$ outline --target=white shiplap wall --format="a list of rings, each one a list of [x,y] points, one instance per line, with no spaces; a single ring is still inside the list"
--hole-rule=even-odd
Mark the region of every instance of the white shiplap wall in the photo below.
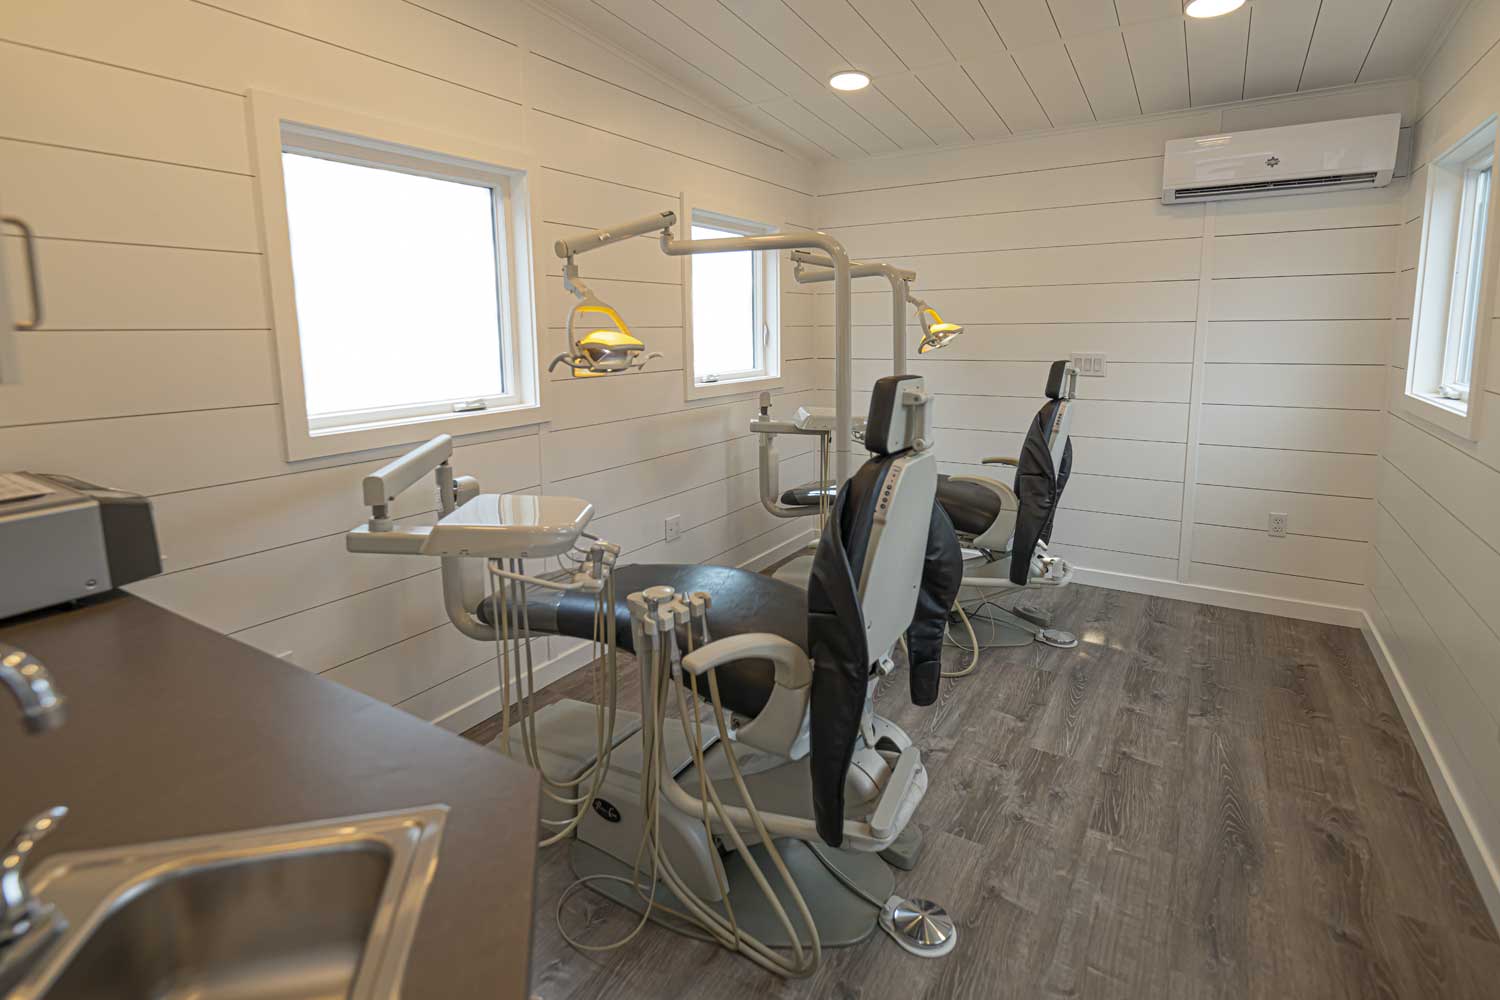
[[[602,43],[517,0],[140,0],[64,0],[0,6],[0,118],[0,205],[37,229],[48,310],[47,329],[20,337],[26,384],[0,388],[0,467],[57,471],[149,494],[154,501],[168,572],[131,589],[151,601],[454,729],[495,710],[493,651],[456,633],[443,616],[435,567],[414,559],[347,555],[341,534],[361,519],[358,480],[399,449],[288,464],[284,456],[243,93],[254,87],[535,152],[541,164],[534,209],[545,247],[558,236],[675,206],[683,189],[706,207],[783,224],[807,224],[813,215],[809,167],[689,98]],[[598,529],[636,560],[751,562],[794,538],[805,526],[774,520],[757,505],[749,402],[684,403],[680,266],[644,240],[587,258],[589,279],[665,357],[644,373],[597,381],[551,383],[551,424],[461,439],[455,465],[491,489],[576,493],[599,504]],[[810,297],[791,290],[785,300],[787,400],[793,406],[812,388]],[[545,256],[544,359],[561,350],[567,304],[557,260]],[[811,475],[810,456],[791,454],[784,474],[793,482]],[[682,515],[681,539],[663,542],[664,517]],[[423,514],[427,491],[416,489],[404,514]]]
[[[1425,739],[1435,783],[1443,793],[1461,843],[1494,912],[1500,913],[1500,355],[1491,347],[1488,372],[1476,372],[1474,384],[1482,415],[1478,442],[1465,441],[1428,428],[1401,406],[1428,162],[1469,129],[1500,110],[1500,1],[1480,0],[1470,6],[1422,75],[1414,173],[1404,211],[1395,296],[1396,323],[1386,386],[1388,403],[1377,481],[1373,557],[1371,563],[1372,616],[1411,710],[1409,719]]]
[[[1169,116],[963,149],[822,166],[818,218],[855,256],[888,259],[918,271],[918,293],[968,332],[952,346],[909,365],[938,391],[939,458],[948,473],[993,474],[977,463],[985,456],[1013,455],[1040,402],[1048,362],[1078,352],[1104,352],[1108,377],[1080,379],[1074,426],[1075,466],[1056,526],[1055,543],[1077,566],[1344,607],[1363,606],[1375,497],[1397,231],[1407,183],[1373,191],[1173,207],[1160,204],[1163,142],[1172,138],[1384,112],[1411,112],[1416,88],[1399,83]],[[889,372],[888,291],[869,284],[856,294],[857,386]],[[1267,514],[1290,513],[1291,538],[1267,537]],[[820,327],[819,356],[831,355],[829,331]],[[831,387],[831,367],[823,361],[818,388]]]

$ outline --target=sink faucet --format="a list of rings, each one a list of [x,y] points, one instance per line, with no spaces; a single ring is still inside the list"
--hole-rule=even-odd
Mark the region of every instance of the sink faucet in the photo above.
[[[13,838],[0,861],[0,963],[4,962],[5,948],[26,936],[52,909],[31,894],[24,879],[25,862],[39,840],[56,828],[68,812],[67,807],[57,806],[33,817]]]
[[[23,973],[41,957],[67,926],[65,918],[55,907],[33,896],[25,880],[25,865],[37,842],[56,828],[69,811],[59,805],[35,816],[14,836],[0,859],[0,995],[6,995]],[[59,728],[65,720],[65,701],[42,663],[24,651],[0,642],[0,683],[15,697],[22,711],[25,728],[32,733],[42,733]]]
[[[50,673],[36,658],[22,650],[0,643],[0,680],[16,699],[23,713],[23,723],[29,732],[39,733],[59,728],[66,719],[65,700],[53,683]]]
[[[35,816],[16,834],[0,859],[0,995],[6,994],[35,962],[42,957],[66,928],[68,923],[56,907],[33,896],[24,879],[25,864],[36,843],[55,829],[69,811],[60,805]]]

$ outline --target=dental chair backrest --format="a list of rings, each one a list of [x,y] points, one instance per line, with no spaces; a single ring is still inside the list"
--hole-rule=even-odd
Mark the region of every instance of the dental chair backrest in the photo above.
[[[1032,557],[1040,543],[1050,543],[1055,514],[1071,471],[1072,453],[1070,438],[1071,406],[1077,374],[1068,362],[1060,360],[1052,364],[1046,389],[1047,401],[1037,414],[1023,443],[1013,489],[1019,505],[1011,553],[1010,577],[1013,583],[1024,586],[1028,582]]]
[[[931,513],[937,482],[936,462],[927,439],[931,403],[920,375],[887,376],[876,381],[863,442],[872,455],[849,482],[855,496],[864,498],[861,506],[873,504],[873,516],[854,518],[855,536],[850,539],[850,565],[856,574],[869,652],[881,656],[895,644],[912,620],[923,575]]]

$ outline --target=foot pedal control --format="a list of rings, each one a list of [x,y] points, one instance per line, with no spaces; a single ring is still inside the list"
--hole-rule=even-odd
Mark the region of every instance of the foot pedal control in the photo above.
[[[1075,634],[1058,629],[1044,628],[1036,635],[1038,641],[1056,648],[1068,649],[1076,647],[1079,643]]]
[[[893,895],[887,901],[880,914],[879,921],[882,928],[905,950],[920,957],[933,958],[941,957],[951,952],[957,942],[957,929],[954,921],[941,906],[932,901],[918,898],[906,899]]]
[[[1051,626],[1053,617],[1051,612],[1038,606],[1018,603],[1011,608],[1012,612],[1017,616],[1041,628],[1047,628]]]

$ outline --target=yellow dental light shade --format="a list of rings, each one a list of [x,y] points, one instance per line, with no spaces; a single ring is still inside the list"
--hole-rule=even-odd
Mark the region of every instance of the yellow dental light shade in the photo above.
[[[592,298],[576,304],[569,315],[568,324],[572,353],[558,356],[549,368],[563,362],[570,367],[574,378],[598,377],[642,366],[647,358],[637,362],[637,358],[645,349],[644,343],[633,335],[619,313],[612,307]],[[594,329],[576,340],[572,340],[572,328],[577,317],[585,312],[603,315],[615,325],[611,328]]]
[[[945,347],[964,330],[961,325],[943,321],[935,309],[926,306],[919,313],[924,333],[918,347],[918,354],[924,354]]]

